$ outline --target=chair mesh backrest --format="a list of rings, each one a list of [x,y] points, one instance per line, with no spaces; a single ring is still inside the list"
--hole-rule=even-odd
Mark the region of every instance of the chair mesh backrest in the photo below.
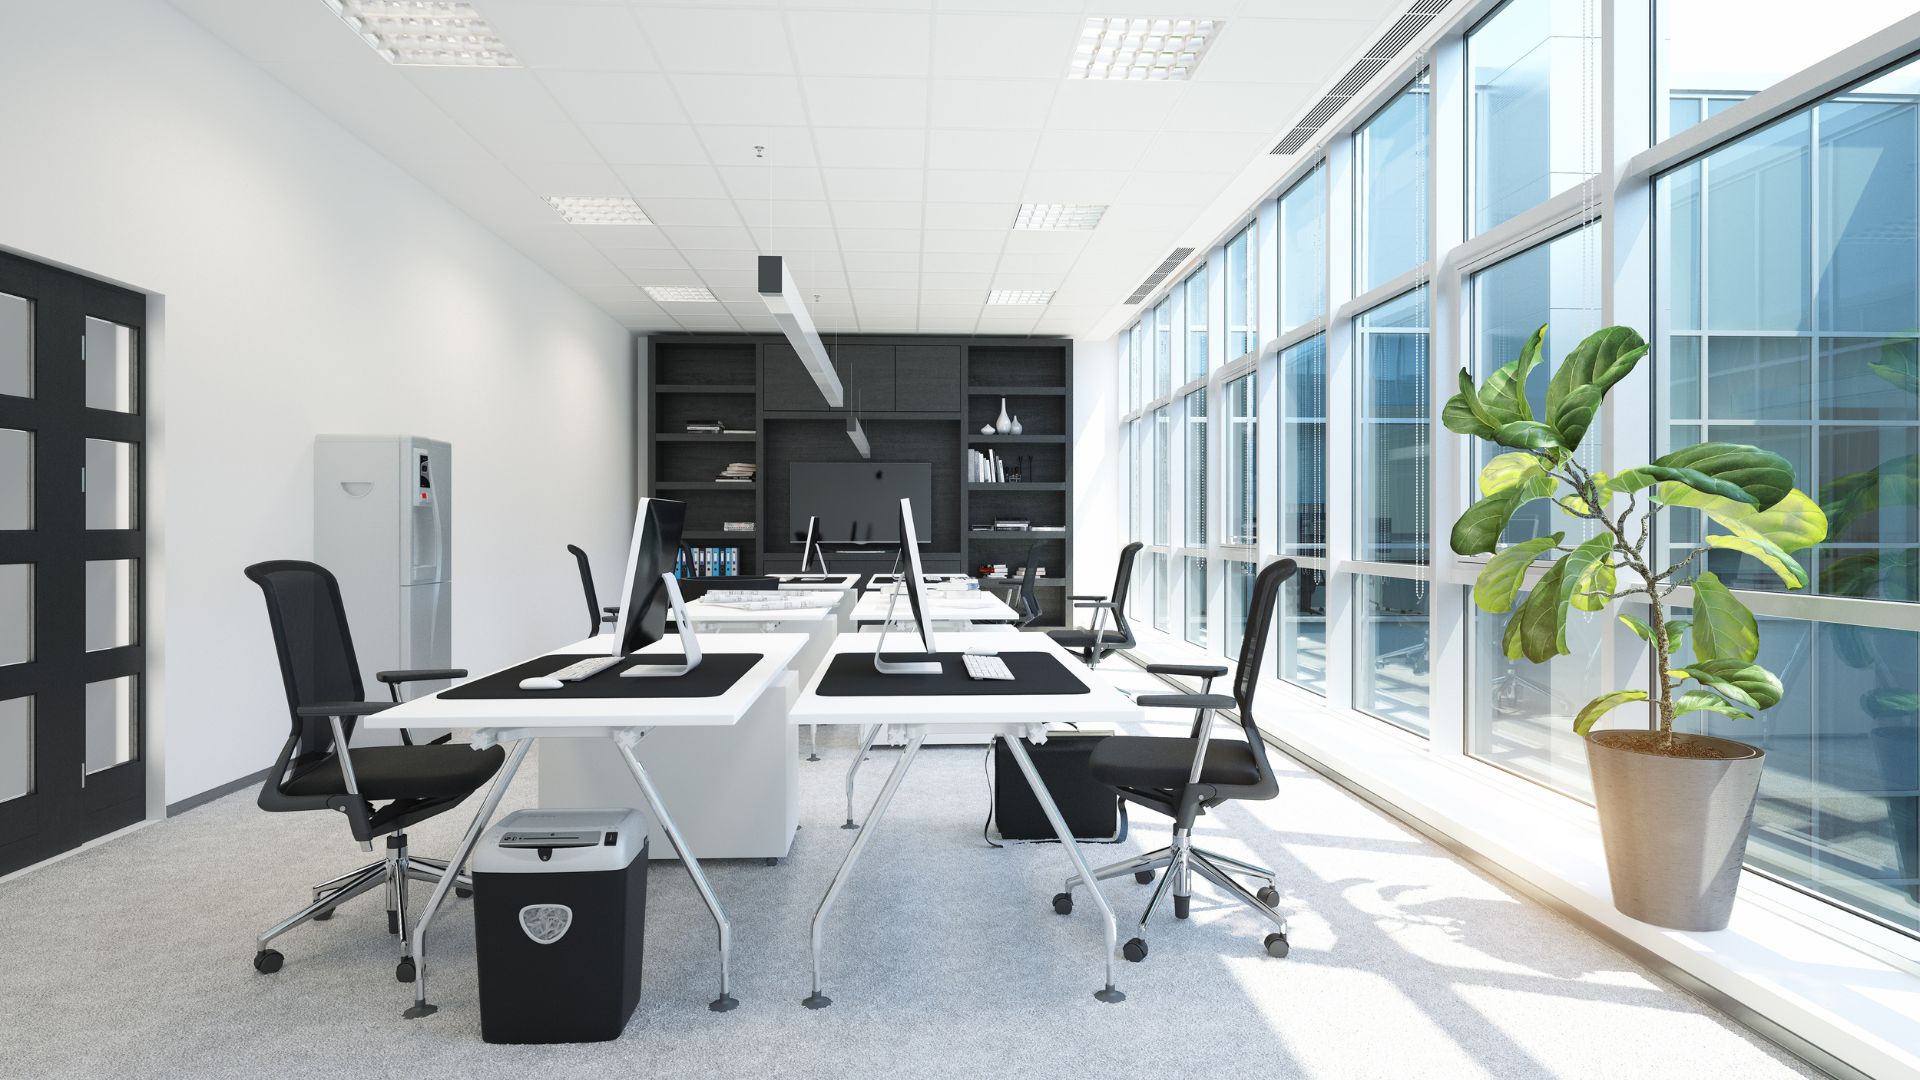
[[[315,563],[288,560],[256,564],[245,569],[246,575],[263,589],[288,702],[292,733],[301,739],[300,754],[329,751],[333,743],[329,722],[323,718],[301,718],[296,711],[303,705],[362,701],[364,690],[337,581],[330,572]],[[342,721],[349,736],[354,720]]]
[[[1027,557],[1025,569],[1018,595],[1023,609],[1021,613],[1028,622],[1037,617],[1041,613],[1035,587],[1043,543],[1035,543],[1031,548]]]
[[[579,547],[569,544],[566,549],[575,557],[579,573],[590,620],[589,636],[597,635],[601,629],[602,616],[587,554]]]
[[[1116,629],[1130,640],[1132,636],[1126,614],[1128,594],[1134,576],[1133,572],[1136,556],[1143,547],[1142,542],[1134,541],[1123,548],[1119,560],[1115,585],[1109,596],[1113,606],[1111,613]]]
[[[1252,732],[1252,706],[1254,691],[1266,656],[1272,621],[1281,587],[1297,570],[1295,561],[1283,559],[1269,565],[1258,574],[1253,587],[1234,683],[1234,694],[1244,725]]]

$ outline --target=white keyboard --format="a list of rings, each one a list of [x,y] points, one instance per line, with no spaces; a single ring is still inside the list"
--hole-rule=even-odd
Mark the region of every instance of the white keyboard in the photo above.
[[[1003,659],[997,656],[982,656],[968,653],[963,655],[963,662],[969,678],[976,680],[989,680],[1014,681],[1015,677],[1010,670]]]
[[[621,656],[608,655],[584,658],[554,672],[546,676],[563,682],[576,682],[584,680],[613,666],[623,660]]]

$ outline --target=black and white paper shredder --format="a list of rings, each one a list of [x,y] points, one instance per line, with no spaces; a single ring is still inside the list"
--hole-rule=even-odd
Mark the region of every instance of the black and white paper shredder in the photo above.
[[[476,849],[472,863],[482,1037],[489,1043],[536,1043],[605,1041],[618,1038],[638,1003],[641,989],[648,825],[637,809],[537,809],[514,812],[491,827]]]

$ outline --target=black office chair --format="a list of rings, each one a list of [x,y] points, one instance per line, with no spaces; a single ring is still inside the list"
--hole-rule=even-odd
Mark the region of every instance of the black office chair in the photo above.
[[[1108,652],[1134,647],[1135,639],[1126,616],[1125,608],[1133,576],[1134,561],[1143,544],[1137,541],[1122,548],[1115,585],[1109,596],[1073,596],[1068,599],[1074,608],[1094,608],[1094,616],[1091,628],[1048,631],[1048,636],[1065,649],[1080,651],[1090,668],[1096,667]],[[1102,629],[1108,612],[1112,614],[1114,627],[1110,630]]]
[[[599,634],[604,624],[616,623],[620,607],[601,607],[598,602],[597,594],[587,554],[577,546],[569,544],[566,549],[575,557],[590,618],[589,637]]]
[[[1297,570],[1294,561],[1282,560],[1266,567],[1256,578],[1231,697],[1211,693],[1212,682],[1229,669],[1211,665],[1147,665],[1147,672],[1203,679],[1202,692],[1136,696],[1136,705],[1196,710],[1191,734],[1187,738],[1119,736],[1103,739],[1091,753],[1091,773],[1125,799],[1175,819],[1170,846],[1093,871],[1096,882],[1131,872],[1140,883],[1152,882],[1154,869],[1166,868],[1139,922],[1139,934],[1123,945],[1123,956],[1136,963],[1146,958],[1145,925],[1163,895],[1172,889],[1176,919],[1189,916],[1191,874],[1195,871],[1271,921],[1278,929],[1264,938],[1267,953],[1278,958],[1288,955],[1288,921],[1273,907],[1280,899],[1273,870],[1194,847],[1189,839],[1194,820],[1210,808],[1228,800],[1264,801],[1277,795],[1277,781],[1253,715],[1253,699],[1280,587]],[[1215,710],[1236,709],[1245,742],[1211,740],[1211,726]],[[1072,889],[1082,883],[1076,874],[1053,900],[1061,915],[1072,912]],[[1256,894],[1234,879],[1234,873],[1265,882]]]
[[[1006,601],[1020,616],[1015,625],[1023,629],[1039,618],[1041,611],[1035,585],[1041,554],[1042,544],[1036,543],[1029,552],[1020,585],[1007,593]]]
[[[353,838],[370,852],[374,838],[386,835],[386,858],[314,887],[310,905],[259,936],[253,966],[264,974],[279,970],[285,957],[267,943],[304,922],[328,919],[343,902],[384,884],[390,933],[401,935],[401,957],[395,977],[409,983],[415,975],[406,920],[408,881],[438,882],[451,871],[445,861],[409,856],[405,828],[455,807],[495,775],[505,757],[499,747],[477,751],[465,745],[415,745],[404,731],[405,745],[352,749],[343,757],[357,719],[390,708],[395,702],[367,702],[337,581],[326,568],[304,561],[269,561],[246,567],[245,574],[263,589],[292,722],[289,735],[262,788],[257,804],[269,812],[332,810],[345,814]],[[465,677],[462,668],[377,672],[396,698],[402,684]],[[461,874],[455,880],[457,895],[471,896],[471,879]]]

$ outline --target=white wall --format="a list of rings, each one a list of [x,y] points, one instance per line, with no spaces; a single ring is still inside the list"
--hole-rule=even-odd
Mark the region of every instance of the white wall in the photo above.
[[[1076,339],[1073,344],[1073,385],[1071,427],[1074,454],[1073,499],[1074,534],[1072,540],[1073,594],[1104,595],[1112,588],[1120,548],[1130,539],[1121,525],[1125,496],[1118,418],[1121,414],[1117,373],[1118,338]],[[1069,617],[1079,623],[1092,613],[1070,611]]]
[[[0,4],[0,246],[153,293],[149,347],[148,592],[150,805],[174,802],[268,766],[285,733],[285,709],[259,593],[240,573],[253,560],[311,555],[312,437],[322,432],[419,434],[452,442],[456,466],[454,662],[485,669],[582,632],[577,578],[562,545],[575,541],[606,561],[624,549],[632,510],[632,356],[629,333],[159,0]]]

